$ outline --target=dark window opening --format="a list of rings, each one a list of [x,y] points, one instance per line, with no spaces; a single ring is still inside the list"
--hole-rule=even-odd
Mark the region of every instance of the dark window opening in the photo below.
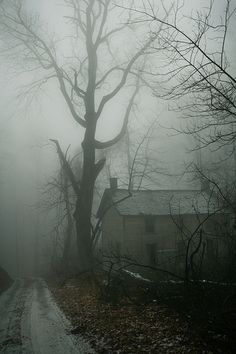
[[[206,246],[207,256],[210,260],[211,259],[217,256],[218,251],[217,248],[217,242],[216,240],[208,239],[206,241]]]
[[[155,266],[157,263],[157,246],[154,242],[153,244],[146,244],[146,249],[147,253],[148,263],[150,266]]]
[[[116,255],[118,263],[120,263],[121,259],[121,246],[120,242],[116,242]]]
[[[178,259],[182,261],[183,260],[184,260],[186,252],[186,246],[184,241],[182,240],[180,241],[178,241],[177,244],[177,253]]]
[[[145,219],[145,231],[149,233],[153,233],[155,230],[155,218],[152,216],[146,216]]]
[[[185,243],[182,239],[182,241],[178,241],[177,244],[177,252],[179,256],[184,256],[186,252],[186,248]]]

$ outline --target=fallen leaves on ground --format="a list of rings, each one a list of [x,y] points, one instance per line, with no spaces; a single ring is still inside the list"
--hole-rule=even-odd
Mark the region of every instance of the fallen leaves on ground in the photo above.
[[[86,336],[97,353],[103,354],[110,353],[124,354],[153,353],[171,353],[175,354],[180,353],[203,354],[224,353],[219,349],[213,352],[208,346],[197,334],[190,326],[189,323],[181,318],[175,313],[162,306],[157,303],[139,306],[134,305],[127,302],[116,306],[98,301],[96,290],[92,283],[83,281],[75,285],[65,286],[61,288],[55,287],[51,289],[57,301],[64,312],[71,320],[73,327],[72,334]]]

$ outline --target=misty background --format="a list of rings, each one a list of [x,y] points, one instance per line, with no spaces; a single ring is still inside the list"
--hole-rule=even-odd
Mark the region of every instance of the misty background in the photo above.
[[[50,253],[53,246],[52,239],[52,232],[54,225],[55,211],[47,212],[40,210],[39,203],[43,196],[43,191],[47,182],[59,169],[59,163],[55,148],[49,139],[58,139],[64,152],[70,144],[69,152],[70,156],[79,151],[83,135],[83,129],[71,119],[70,113],[55,82],[50,81],[35,93],[23,94],[27,85],[33,78],[33,73],[16,70],[13,63],[1,58],[0,77],[0,85],[1,89],[0,104],[0,193],[1,198],[0,211],[0,257],[2,264],[12,275],[25,276],[34,274],[37,267],[39,249],[45,259],[45,263],[50,262]],[[149,91],[139,95],[139,104],[134,110],[129,125],[130,138],[135,142],[140,141],[143,132],[147,131],[149,126],[155,122],[151,137],[152,155],[160,169],[151,188],[162,189],[200,189],[199,181],[194,180],[193,175],[184,172],[189,164],[195,160],[200,160],[210,166],[213,161],[212,168],[225,170],[225,163],[228,170],[234,169],[233,158],[225,162],[218,163],[226,151],[216,151],[210,147],[202,152],[194,151],[195,143],[194,137],[181,134],[177,134],[172,128],[180,129],[189,122],[182,119],[182,113],[170,110],[171,103],[152,96]],[[65,36],[67,28],[64,16],[65,7],[61,1],[51,0],[27,0],[27,10],[37,12],[45,25],[45,28],[56,32],[61,37]],[[119,143],[119,149],[112,148],[111,159],[107,159],[107,165],[100,177],[102,188],[108,187],[107,169],[112,176],[117,177],[120,184],[127,160],[127,149]],[[118,132],[122,123],[119,119],[119,110],[123,108],[120,99],[107,113],[105,119],[100,123],[97,135],[104,140],[113,136]],[[232,25],[228,30],[227,53],[229,60],[232,64],[232,72],[236,70],[234,29]],[[189,13],[202,8],[208,4],[207,0],[196,1],[192,0],[186,2],[183,11]],[[124,38],[119,38],[117,45],[118,51],[121,47],[128,53],[131,44]],[[216,18],[221,16],[224,4],[221,0],[217,0],[214,8]],[[161,58],[157,54],[155,66]]]

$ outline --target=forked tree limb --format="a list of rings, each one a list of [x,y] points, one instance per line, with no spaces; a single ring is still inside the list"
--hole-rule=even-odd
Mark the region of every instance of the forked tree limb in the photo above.
[[[58,141],[58,140],[53,139],[49,139],[56,145],[58,155],[61,162],[62,168],[64,168],[65,171],[71,183],[76,196],[79,196],[80,192],[80,190],[78,182],[77,183],[76,178],[73,171],[62,150]]]

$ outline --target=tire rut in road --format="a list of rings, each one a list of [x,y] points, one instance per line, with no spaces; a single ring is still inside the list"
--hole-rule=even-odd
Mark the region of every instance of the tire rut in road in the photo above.
[[[81,338],[76,338],[70,333],[71,325],[57,306],[53,297],[46,284],[42,279],[33,278],[27,279],[17,280],[13,286],[2,296],[0,296],[0,354],[77,354],[94,353],[89,344]]]
[[[28,280],[17,280],[11,289],[9,289],[9,293],[4,294],[5,299],[1,307],[1,311],[0,332],[1,330],[0,339],[0,352],[4,354],[19,354],[23,353],[22,348],[21,324],[21,320],[25,305],[29,289],[31,282]]]

